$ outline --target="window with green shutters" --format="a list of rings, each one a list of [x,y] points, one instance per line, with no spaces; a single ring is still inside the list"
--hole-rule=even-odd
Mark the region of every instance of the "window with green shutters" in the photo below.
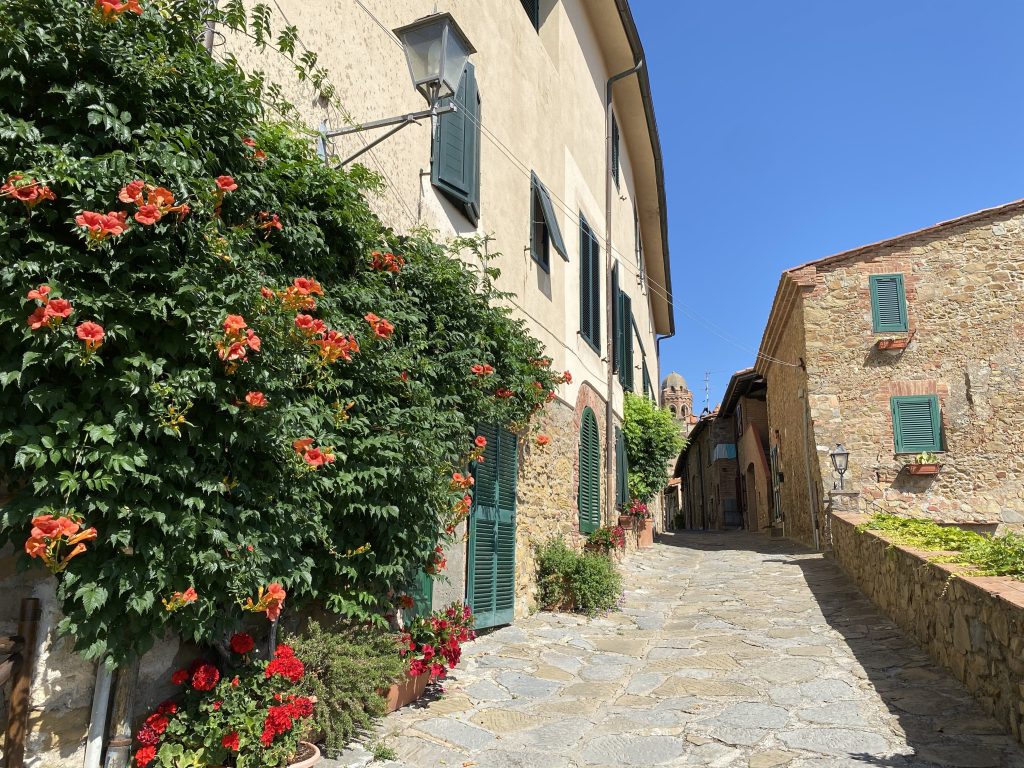
[[[580,222],[580,334],[595,351],[600,354],[601,335],[600,330],[601,307],[600,302],[600,249],[597,239],[581,212]]]
[[[431,175],[432,184],[461,209],[474,224],[479,223],[480,211],[480,156],[481,134],[480,130],[481,104],[473,63],[468,63],[455,96],[457,111],[445,113],[437,117],[433,148]],[[447,104],[451,99],[445,99],[440,103]]]
[[[628,459],[626,453],[626,449],[623,432],[619,427],[615,427],[615,450],[616,494],[616,505],[618,509],[623,510],[628,501]]]
[[[903,275],[899,274],[889,275],[871,275],[869,279],[871,302],[873,331],[878,333],[893,332],[904,332],[908,330],[907,306],[904,285]]]
[[[536,174],[531,172],[531,214],[530,247],[531,255],[545,271],[550,271],[550,251],[552,247],[561,255],[564,260],[568,261],[567,251],[557,219],[549,191]]]
[[[601,468],[600,449],[600,437],[596,418],[592,408],[586,407],[582,415],[579,439],[579,478],[578,495],[579,529],[581,533],[590,533],[601,526],[600,479]]]
[[[892,419],[895,447],[895,452],[899,454],[912,454],[924,452],[942,452],[941,413],[938,398],[934,395],[921,395],[919,396],[895,396],[891,398]]]
[[[634,350],[633,315],[631,307],[631,297],[619,288],[618,265],[616,265],[612,274],[613,285],[612,294],[615,299],[615,305],[613,309],[613,328],[614,332],[613,357],[613,367],[623,388],[629,391],[633,391],[634,385]]]
[[[483,628],[510,623],[514,618],[515,587],[516,484],[518,469],[518,441],[514,434],[491,425],[480,425],[477,432],[487,439],[483,463],[476,463],[473,508],[470,516],[467,579],[467,601],[476,615],[476,627]]]
[[[540,0],[521,0],[523,7],[527,14],[534,28],[539,30],[540,24]]]

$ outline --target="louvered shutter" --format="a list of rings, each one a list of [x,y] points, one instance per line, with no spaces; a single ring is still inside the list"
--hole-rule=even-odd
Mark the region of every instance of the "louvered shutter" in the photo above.
[[[630,296],[622,291],[622,299],[621,320],[623,327],[623,350],[621,378],[624,389],[632,392],[634,388],[634,345],[633,318]]]
[[[600,527],[601,520],[600,499],[600,456],[598,428],[594,412],[589,407],[584,410],[581,422],[579,445],[579,481],[578,496],[579,528],[581,533],[589,533]]]
[[[620,428],[615,427],[615,448],[616,454],[615,458],[616,480],[616,504],[619,509],[623,509],[628,500],[628,463],[623,432]]]
[[[515,590],[515,523],[517,459],[517,437],[492,425],[481,425],[477,431],[488,440],[483,463],[476,464],[475,475],[474,508],[470,519],[469,558],[467,586],[467,600],[476,615],[476,626],[483,628],[509,623],[514,618]]]
[[[645,359],[642,364],[642,378],[643,394],[649,398],[654,399],[653,394],[653,389],[649,371],[646,361]]]
[[[522,0],[522,4],[531,22],[535,29],[539,29],[540,23],[540,15],[539,0]]]
[[[591,315],[592,341],[595,348],[600,352],[601,340],[600,325],[601,321],[600,300],[601,271],[600,266],[600,247],[592,229],[589,233],[590,241],[590,256],[591,264],[590,269]]]
[[[403,611],[403,618],[407,626],[413,618],[429,616],[432,611],[433,578],[427,573],[419,571],[407,591],[413,602],[413,608]]]
[[[611,130],[612,173],[616,189],[620,189],[620,136],[618,124],[613,113],[612,117]]]
[[[591,341],[593,334],[591,323],[590,285],[591,281],[590,271],[591,267],[589,226],[581,213],[579,230],[580,250],[580,332],[584,339]]]
[[[439,114],[433,150],[431,177],[433,184],[447,196],[462,207],[475,224],[479,219],[480,163],[480,131],[481,107],[473,63],[468,63],[454,100],[458,111]],[[441,103],[448,104],[447,98]]]
[[[899,332],[908,330],[908,323],[905,293],[903,277],[900,273],[891,275],[871,275],[869,280],[871,299],[873,332]]]
[[[613,361],[613,371],[617,372],[620,383],[624,380],[622,370],[624,337],[623,318],[623,308],[621,292],[619,288],[619,274],[618,263],[613,268],[611,277],[612,285],[612,295],[614,302],[612,310],[613,338],[614,342],[612,351]]]
[[[935,395],[927,396],[900,396],[891,398],[892,418],[896,453],[909,453],[936,452],[942,450],[941,435],[941,418],[938,399]]]

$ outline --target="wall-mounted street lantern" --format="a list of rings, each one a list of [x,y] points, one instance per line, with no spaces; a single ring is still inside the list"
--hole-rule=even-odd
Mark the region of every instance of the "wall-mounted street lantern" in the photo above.
[[[435,13],[393,30],[403,47],[414,87],[423,95],[430,107],[426,110],[373,121],[332,131],[322,131],[321,141],[338,136],[389,126],[396,126],[343,161],[340,165],[346,165],[410,124],[456,110],[454,103],[439,107],[440,100],[455,95],[470,56],[476,51],[450,13]]]
[[[835,448],[830,451],[829,455],[835,470],[839,475],[839,489],[843,491],[843,479],[845,474],[848,469],[849,452],[840,442]]]

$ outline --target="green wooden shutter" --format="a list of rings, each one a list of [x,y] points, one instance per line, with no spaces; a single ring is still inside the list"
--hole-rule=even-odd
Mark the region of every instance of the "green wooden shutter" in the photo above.
[[[909,453],[936,452],[942,450],[941,433],[941,415],[937,395],[925,396],[897,396],[891,398],[892,420],[896,453]]]
[[[552,247],[561,255],[564,260],[568,261],[568,252],[560,229],[552,200],[548,189],[532,171],[531,173],[531,186],[534,191],[534,201],[540,203],[540,210],[534,212],[534,216],[542,216],[548,231],[548,235]],[[539,220],[535,217],[534,221]]]
[[[908,320],[903,275],[899,274],[890,275],[870,275],[869,281],[871,300],[873,332],[904,332],[908,330]]]
[[[644,395],[653,399],[653,388],[648,367],[645,358],[642,363],[642,381],[643,393]]]
[[[630,296],[622,291],[622,300],[621,319],[623,326],[623,350],[621,378],[624,389],[632,392],[634,388],[634,347],[633,316]]]
[[[422,570],[417,573],[415,578],[406,591],[413,600],[413,608],[403,611],[404,622],[407,626],[414,618],[429,616],[433,609],[433,578]]]
[[[539,29],[540,23],[540,15],[539,0],[522,0],[522,4],[531,22],[535,29]]]
[[[431,174],[432,184],[462,208],[470,219],[475,223],[479,221],[480,188],[480,131],[481,105],[473,64],[468,63],[455,97],[457,111],[441,114],[437,120],[437,130],[434,142]],[[447,98],[442,104],[450,103]]]
[[[620,189],[620,136],[618,124],[613,113],[611,120],[611,141],[612,163],[612,173],[616,189]]]
[[[587,229],[590,241],[590,281],[589,288],[591,296],[590,300],[591,314],[590,324],[592,329],[592,342],[595,349],[600,353],[601,341],[601,312],[600,289],[601,282],[600,249],[597,239],[592,230]]]
[[[597,422],[593,410],[587,407],[582,414],[579,441],[579,478],[578,497],[579,529],[581,533],[589,533],[600,527],[601,521],[600,494],[600,446]]]
[[[623,358],[624,331],[623,324],[623,306],[621,298],[622,294],[619,288],[619,271],[617,262],[613,268],[611,277],[612,285],[612,295],[614,302],[612,309],[612,322],[613,344],[612,357],[613,371],[617,373],[621,384],[623,380],[622,366]]]
[[[474,507],[470,519],[470,526],[467,578],[467,600],[476,615],[476,626],[484,628],[511,622],[514,616],[515,592],[515,523],[517,459],[517,437],[492,425],[481,425],[477,432],[488,440],[483,463],[477,463],[475,473]]]
[[[628,459],[626,453],[626,449],[623,432],[619,427],[615,427],[615,448],[616,454],[615,458],[616,480],[616,505],[620,510],[623,509],[628,501]]]
[[[599,266],[600,250],[596,239],[585,218],[580,213],[580,310],[581,314],[580,333],[592,348],[599,353],[601,340],[600,327],[600,270]]]

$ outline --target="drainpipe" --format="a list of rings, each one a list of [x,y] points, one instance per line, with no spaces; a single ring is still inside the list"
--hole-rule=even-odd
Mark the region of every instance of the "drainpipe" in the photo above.
[[[809,401],[805,390],[801,390],[800,397],[804,402],[803,414],[804,432],[804,447],[805,471],[807,479],[807,486],[814,545],[816,551],[820,549],[817,513],[812,484],[811,468],[808,442],[810,437]]]
[[[612,249],[612,204],[613,196],[611,126],[613,113],[612,108],[613,86],[617,81],[638,73],[644,67],[642,58],[632,67],[612,76],[606,83],[605,105],[606,141],[605,213],[606,305],[607,309],[606,328],[607,370],[605,444],[606,485],[605,520],[607,524],[614,520],[615,511],[614,507],[615,467],[613,458],[615,449],[614,430],[614,412],[613,405],[615,376],[614,367],[614,303],[616,299],[612,294],[612,273],[615,261]]]
[[[135,693],[138,686],[139,668],[139,656],[135,656],[127,664],[119,669],[115,688],[108,747],[103,768],[127,768],[131,762],[132,726]]]
[[[90,718],[84,764],[84,768],[99,768],[110,698],[111,685],[113,672],[107,665],[105,659],[99,662],[97,672]]]

